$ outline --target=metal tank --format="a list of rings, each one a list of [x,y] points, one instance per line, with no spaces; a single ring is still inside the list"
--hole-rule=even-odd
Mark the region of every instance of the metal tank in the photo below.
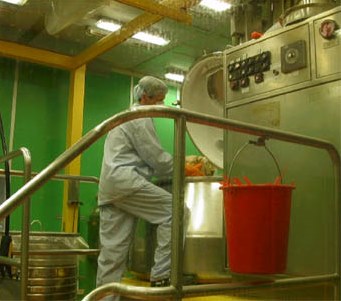
[[[184,261],[183,272],[186,274],[195,274],[199,280],[203,282],[222,277],[224,275],[225,259],[225,249],[223,207],[223,198],[222,191],[219,189],[221,178],[217,177],[193,177],[186,180],[185,189],[185,202],[191,213],[186,233],[186,237],[184,253]]]
[[[88,245],[78,234],[54,232],[30,232],[29,251],[28,281],[27,292],[28,300],[34,301],[67,300],[76,300],[78,283],[78,265],[77,252],[88,249]],[[21,232],[12,232],[11,235],[13,242],[13,256],[18,258],[21,254]],[[20,269],[13,272],[20,279]],[[75,253],[70,251],[76,250]],[[12,292],[14,295],[16,292]]]
[[[219,279],[227,275],[224,274],[225,262],[225,248],[222,193],[219,189],[221,178],[212,176],[206,176],[202,177],[189,177],[185,179],[184,200],[191,213],[188,223],[184,251],[184,261],[183,270],[184,274],[190,277],[187,279],[203,282]],[[156,244],[156,226],[141,220],[139,220],[130,253],[129,264],[129,271],[137,273],[138,277],[148,279],[151,266],[153,265],[153,257]],[[171,188],[163,185],[165,189],[169,190]]]

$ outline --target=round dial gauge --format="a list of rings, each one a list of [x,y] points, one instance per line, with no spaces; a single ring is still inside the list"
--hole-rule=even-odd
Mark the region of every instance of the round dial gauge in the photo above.
[[[319,30],[322,37],[326,39],[330,39],[334,37],[335,31],[337,29],[337,25],[335,21],[333,20],[329,20],[329,19],[323,21],[320,26],[320,30]]]

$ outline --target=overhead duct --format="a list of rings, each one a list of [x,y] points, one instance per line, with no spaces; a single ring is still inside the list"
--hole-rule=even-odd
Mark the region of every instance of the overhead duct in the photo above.
[[[283,24],[284,26],[299,22],[323,12],[333,8],[337,6],[337,1],[333,0],[300,0],[297,4],[286,10],[283,17]]]
[[[50,12],[46,15],[45,20],[45,29],[50,35],[54,35],[58,33],[68,26],[82,18],[87,14],[103,5],[109,4],[111,2],[108,0],[95,0],[73,1],[55,0],[51,0]]]

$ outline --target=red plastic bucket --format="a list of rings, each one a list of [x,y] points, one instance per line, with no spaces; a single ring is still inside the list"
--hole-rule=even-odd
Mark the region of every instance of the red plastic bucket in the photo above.
[[[270,274],[283,273],[286,268],[289,227],[290,221],[291,196],[294,185],[266,184],[253,184],[251,185],[224,185],[220,188],[223,189],[227,236],[229,265],[231,271],[236,273],[257,274]]]

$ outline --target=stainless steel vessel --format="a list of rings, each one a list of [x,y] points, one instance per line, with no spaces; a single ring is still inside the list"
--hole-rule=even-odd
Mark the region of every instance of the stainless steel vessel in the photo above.
[[[220,189],[220,183],[217,177],[194,177],[185,182],[185,202],[191,213],[187,230],[184,254],[184,265],[183,269],[184,273],[197,275],[198,278],[202,280],[219,277],[224,273],[225,261],[225,243],[223,209],[223,195]]]
[[[76,300],[77,295],[78,269],[77,255],[72,254],[68,251],[75,249],[88,249],[88,245],[78,234],[50,232],[30,232],[29,252],[28,290],[28,299],[34,301],[47,300]],[[13,241],[13,252],[14,256],[20,256],[21,233],[13,232],[11,234]],[[17,270],[17,274],[20,280],[20,270]]]
[[[190,177],[186,178],[185,191],[185,202],[191,213],[188,223],[184,252],[184,261],[183,272],[186,274],[196,275],[199,280],[204,281],[214,278],[220,277],[224,274],[225,262],[225,245],[223,215],[223,198],[222,191],[219,189],[221,177]],[[153,262],[153,256],[156,242],[155,233],[156,227],[145,222],[139,221],[133,245],[130,254],[130,270],[139,273],[141,277],[147,277]]]

